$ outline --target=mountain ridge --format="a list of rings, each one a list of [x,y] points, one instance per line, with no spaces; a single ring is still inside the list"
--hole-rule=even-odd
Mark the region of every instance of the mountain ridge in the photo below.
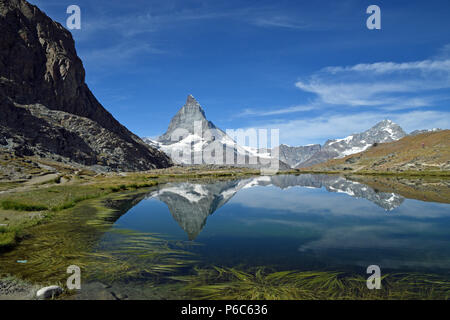
[[[375,144],[396,141],[408,135],[398,124],[386,118],[367,130],[339,139],[329,139],[323,145],[317,144],[302,146],[289,146],[285,144],[269,149],[259,149],[242,146],[234,146],[238,149],[235,153],[249,154],[256,157],[278,157],[279,161],[284,165],[283,169],[299,169],[312,166],[333,159],[337,159],[366,150]],[[208,145],[222,143],[219,147],[227,147],[236,143],[228,135],[206,118],[205,112],[199,103],[192,95],[188,95],[186,102],[171,120],[166,132],[155,140],[148,138],[142,138],[146,143],[165,152],[170,156],[174,151],[178,152],[182,149],[193,147],[193,153],[200,152]],[[205,141],[205,136],[198,136],[207,130],[214,132],[212,140]],[[195,156],[185,160],[187,164],[192,164]],[[196,120],[200,123],[197,129],[193,127]]]
[[[280,152],[280,160],[290,164],[294,168],[302,168],[311,166],[335,158],[341,158],[351,154],[357,153],[365,150],[375,143],[380,143],[394,141],[406,136],[406,134],[402,128],[397,124],[390,120],[387,119],[379,122],[367,130],[360,133],[355,133],[344,138],[328,140],[322,145],[313,145],[313,147],[317,152],[313,153],[304,154],[304,150],[310,150],[311,146],[293,147],[285,148],[291,152],[291,157],[300,159],[304,159],[302,162],[294,163],[288,159],[281,158],[282,154]]]
[[[0,148],[17,155],[34,155],[66,162],[73,162],[89,166],[96,166],[102,170],[135,171],[171,166],[171,160],[164,154],[150,147],[116,120],[98,101],[85,83],[85,71],[81,60],[77,55],[74,41],[70,32],[61,25],[50,18],[37,7],[24,0],[0,0],[0,91],[0,108],[3,115],[0,119]]]
[[[433,131],[406,136],[401,139],[395,141],[377,144],[362,152],[350,155],[343,158],[330,160],[324,163],[314,165],[304,169],[315,171],[350,171],[354,172],[365,171],[381,172],[436,171],[446,171],[450,170],[450,136],[450,130],[441,130],[439,131]]]

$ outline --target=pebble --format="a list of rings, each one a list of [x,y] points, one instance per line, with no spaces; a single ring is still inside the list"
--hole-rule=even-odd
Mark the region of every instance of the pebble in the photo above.
[[[61,287],[54,285],[55,286],[51,286],[45,287],[37,291],[36,296],[38,298],[42,299],[46,299],[55,297],[59,295],[63,292],[63,289]]]

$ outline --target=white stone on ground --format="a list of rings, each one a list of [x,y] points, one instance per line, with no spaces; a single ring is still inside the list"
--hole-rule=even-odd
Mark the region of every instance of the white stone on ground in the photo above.
[[[36,294],[37,298],[44,299],[52,298],[57,296],[63,292],[63,290],[61,287],[54,285],[55,286],[50,286],[42,288],[39,290],[38,290]]]

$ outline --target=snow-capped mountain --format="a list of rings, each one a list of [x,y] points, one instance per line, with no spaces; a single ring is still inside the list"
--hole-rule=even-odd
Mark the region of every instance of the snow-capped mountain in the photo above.
[[[166,145],[170,145],[178,143],[182,140],[200,133],[200,127],[202,132],[205,132],[209,130],[214,130],[214,132],[218,137],[222,137],[226,134],[222,130],[218,129],[214,124],[206,119],[205,113],[201,106],[198,102],[192,95],[188,95],[185,105],[181,108],[171,120],[167,132],[158,138],[158,141]],[[191,140],[196,141],[195,137]]]
[[[402,138],[407,135],[400,126],[390,120],[383,120],[365,132],[351,135],[343,139],[330,140],[326,142],[323,148],[324,149],[336,151],[339,155],[338,157],[344,157],[348,155],[364,151],[375,143],[380,143],[391,142]]]
[[[161,150],[171,157],[172,161],[181,164],[223,164],[239,166],[260,167],[271,164],[276,159],[271,157],[270,152],[263,152],[259,149],[237,144],[232,138],[206,118],[205,113],[198,101],[191,95],[189,95],[184,106],[181,108],[171,120],[167,131],[157,139],[143,138],[144,142]],[[244,163],[238,161],[238,157],[242,157]],[[231,154],[231,159],[227,158]],[[284,168],[289,168],[285,164]],[[222,154],[222,157],[216,155]]]
[[[361,133],[354,134],[342,139],[328,140],[321,148],[321,149],[304,162],[297,164],[296,168],[301,168],[306,167],[326,161],[335,158],[341,158],[346,156],[364,151],[370,147],[375,143],[383,143],[395,141],[404,137],[407,135],[403,129],[397,124],[389,120],[383,120],[368,130]]]

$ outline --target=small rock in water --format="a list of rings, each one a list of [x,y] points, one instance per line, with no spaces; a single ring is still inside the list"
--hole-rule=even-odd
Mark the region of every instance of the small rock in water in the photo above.
[[[112,291],[109,293],[111,293],[113,297],[117,300],[124,300],[128,298],[129,297],[125,294],[121,294],[121,293],[116,294],[116,293]]]
[[[124,300],[128,298],[129,297],[125,294],[119,294],[117,295],[116,295],[119,300]]]
[[[64,291],[63,290],[61,287],[55,285],[53,286],[45,287],[37,291],[36,296],[41,299],[46,299],[58,296],[60,294]]]

